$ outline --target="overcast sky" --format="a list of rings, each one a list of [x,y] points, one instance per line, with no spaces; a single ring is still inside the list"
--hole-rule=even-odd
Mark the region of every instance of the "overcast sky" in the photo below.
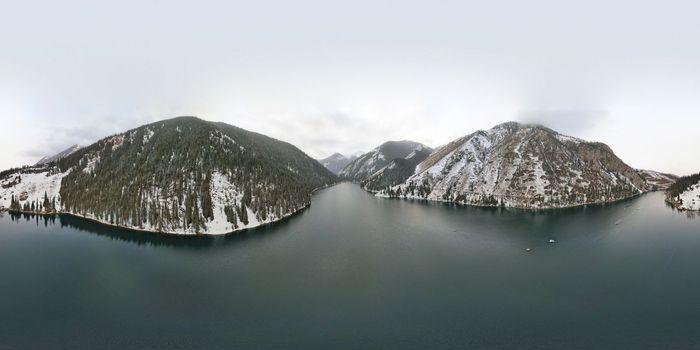
[[[569,135],[606,143],[631,166],[684,174],[700,171],[700,4],[689,1],[394,1],[146,1],[0,1],[0,169],[26,164],[76,143],[87,145],[100,138],[153,121],[187,114],[232,124],[295,144],[313,157],[368,150],[387,140],[412,139],[435,147],[455,138],[509,120],[537,122]]]

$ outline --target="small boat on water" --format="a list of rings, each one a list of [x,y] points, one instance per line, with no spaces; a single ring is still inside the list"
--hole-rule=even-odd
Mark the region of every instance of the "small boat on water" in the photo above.
[[[557,242],[553,239],[549,239],[549,243],[554,243]]]

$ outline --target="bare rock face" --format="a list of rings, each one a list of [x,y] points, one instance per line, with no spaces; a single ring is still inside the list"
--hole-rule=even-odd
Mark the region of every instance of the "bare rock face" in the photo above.
[[[480,205],[531,208],[562,207],[613,201],[637,195],[650,190],[650,186],[635,170],[619,159],[607,145],[566,136],[542,126],[508,122],[486,131],[479,131],[463,137],[437,149],[415,168],[414,174],[401,184],[379,191],[379,196],[414,198]]]

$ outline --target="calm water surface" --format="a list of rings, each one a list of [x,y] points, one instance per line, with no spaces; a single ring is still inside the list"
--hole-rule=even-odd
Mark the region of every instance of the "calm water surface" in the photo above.
[[[0,349],[466,349],[698,349],[700,343],[700,220],[666,208],[659,192],[611,205],[536,212],[465,207],[431,203],[373,198],[352,184],[341,184],[315,194],[311,208],[280,224],[223,237],[180,238],[125,231],[63,216],[52,219],[0,214]]]

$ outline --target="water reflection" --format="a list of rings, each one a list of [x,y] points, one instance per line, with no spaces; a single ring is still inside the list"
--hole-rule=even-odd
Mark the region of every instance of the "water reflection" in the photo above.
[[[553,238],[559,239],[565,236],[575,238],[596,236],[600,239],[617,230],[645,205],[653,205],[666,210],[670,209],[691,219],[699,217],[696,212],[678,211],[664,204],[661,193],[653,193],[613,203],[588,205],[568,208],[537,210],[491,207],[482,207],[416,200],[378,198],[364,192],[351,185],[349,189],[336,188],[336,194],[320,190],[315,201],[341,202],[319,207],[312,219],[317,223],[330,221],[334,225],[348,225],[360,227],[359,216],[370,215],[378,220],[367,224],[380,225],[394,222],[406,226],[412,226],[435,231],[446,230],[467,238],[471,235],[477,235],[491,239],[504,239],[528,246]],[[13,222],[34,222],[37,227],[47,228],[57,225],[123,242],[133,243],[140,246],[197,249],[206,249],[236,245],[263,239],[288,232],[291,225],[311,213],[309,208],[297,214],[275,223],[226,235],[206,235],[186,236],[145,232],[110,226],[70,215],[39,215],[0,212],[0,216],[8,215]],[[336,197],[347,189],[347,196],[358,195],[360,200],[331,198],[326,196]],[[638,200],[645,196],[653,196],[647,201]],[[350,220],[338,220],[339,214]],[[355,202],[355,206],[348,204]]]
[[[383,199],[403,203],[413,206],[418,210],[427,207],[438,207],[444,210],[436,211],[430,211],[422,215],[431,215],[430,220],[453,221],[456,229],[467,228],[471,229],[476,226],[508,228],[498,232],[520,234],[530,232],[534,232],[545,228],[550,231],[562,231],[563,228],[576,226],[584,223],[589,228],[616,226],[620,224],[632,213],[639,211],[641,202],[641,196],[612,203],[587,205],[574,207],[536,210],[527,209],[492,207],[483,207],[417,200]]]
[[[685,216],[689,219],[696,219],[700,217],[700,212],[696,211],[684,210],[680,210],[675,207],[669,203],[664,201],[666,207],[672,210],[677,213]]]
[[[266,239],[274,234],[289,231],[282,229],[306,214],[306,210],[297,214],[274,223],[232,233],[224,235],[187,235],[165,234],[126,229],[103,224],[67,214],[45,215],[38,215],[23,213],[7,213],[12,222],[35,222],[38,227],[46,227],[58,225],[62,228],[68,228],[108,238],[112,240],[131,243],[141,246],[198,249],[205,249],[228,246],[254,240]]]
[[[55,225],[56,221],[57,215],[38,215],[23,213],[7,213],[12,221],[18,223],[21,221],[30,222],[35,222],[37,226],[43,225],[46,229],[51,223],[51,225]],[[0,217],[4,217],[4,213],[0,213]]]

